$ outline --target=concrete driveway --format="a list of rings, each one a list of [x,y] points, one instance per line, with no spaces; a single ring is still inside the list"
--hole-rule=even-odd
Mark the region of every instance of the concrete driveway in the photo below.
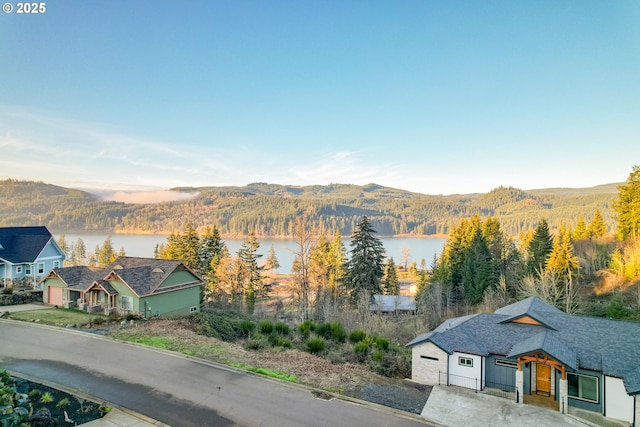
[[[53,308],[42,304],[19,304],[17,305],[0,306],[0,313],[9,312],[14,312],[29,311],[46,309]]]
[[[424,417],[446,426],[472,426],[512,427],[569,426],[584,427],[589,425],[569,416],[547,409],[531,405],[521,405],[506,399],[462,389],[456,387],[434,386],[422,413]]]

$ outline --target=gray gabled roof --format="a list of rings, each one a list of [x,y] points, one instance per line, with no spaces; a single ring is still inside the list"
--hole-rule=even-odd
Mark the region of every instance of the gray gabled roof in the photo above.
[[[528,354],[540,352],[544,352],[573,371],[577,370],[577,359],[575,350],[570,348],[549,331],[543,331],[513,345],[507,357],[514,358]]]
[[[640,394],[640,369],[638,365],[638,349],[640,349],[640,322],[615,320],[603,318],[567,314],[534,297],[522,301],[502,308],[494,312],[456,318],[447,320],[432,332],[418,336],[406,346],[412,347],[423,342],[431,342],[450,354],[454,351],[483,355],[494,354],[512,358],[541,350],[571,369],[583,369],[592,370],[623,379],[628,394]],[[542,326],[516,322],[525,315],[540,321]]]
[[[104,269],[88,267],[86,266],[73,266],[71,267],[57,268],[52,270],[44,280],[48,277],[55,276],[59,277],[67,286],[69,289],[78,290],[84,290],[93,282],[102,280],[105,275]]]
[[[45,226],[37,226],[35,227],[4,227],[0,228],[0,258],[13,264],[20,263],[34,263],[42,251],[52,238],[51,234]]]

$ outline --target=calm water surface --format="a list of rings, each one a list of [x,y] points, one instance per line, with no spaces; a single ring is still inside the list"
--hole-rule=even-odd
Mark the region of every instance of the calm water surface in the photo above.
[[[393,257],[396,264],[401,265],[403,258],[404,247],[409,249],[411,257],[409,262],[415,262],[419,264],[424,257],[428,267],[435,256],[439,255],[446,241],[444,238],[387,237],[389,238],[380,238],[386,251],[387,257]],[[153,257],[154,248],[158,245],[166,242],[167,235],[112,234],[111,238],[112,244],[116,252],[123,248],[127,256],[146,257]],[[261,260],[265,260],[272,244],[281,267],[276,272],[283,274],[290,272],[297,246],[294,240],[286,239],[270,239],[259,239],[260,247],[258,253],[263,255]],[[101,233],[65,234],[65,240],[68,245],[75,243],[79,237],[84,241],[87,255],[95,251],[96,245],[101,246],[109,235]],[[223,239],[230,252],[236,253],[245,239]],[[349,239],[343,239],[348,253],[350,249]],[[54,237],[58,239],[62,233],[54,233]]]

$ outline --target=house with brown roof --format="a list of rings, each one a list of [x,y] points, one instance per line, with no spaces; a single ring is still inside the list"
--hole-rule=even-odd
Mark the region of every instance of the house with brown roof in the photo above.
[[[66,256],[64,252],[59,246],[47,228],[43,226],[34,226],[30,227],[0,227],[0,287],[6,287],[21,283],[35,289],[42,278],[53,268],[61,267]]]
[[[406,345],[412,349],[412,380],[421,383],[435,385],[452,385],[474,389],[478,392],[510,392],[512,398],[520,403],[543,399],[565,414],[572,407],[599,413],[608,418],[625,421],[634,426],[640,424],[640,367],[638,360],[640,345],[640,322],[618,320],[565,313],[535,297],[531,297],[499,309],[492,313],[481,313],[447,320],[431,332],[420,335]]]
[[[181,261],[149,258],[127,257],[118,257],[112,264],[105,268],[96,268],[81,266],[54,269],[43,279],[43,301],[48,304],[68,308],[77,308],[88,312],[111,313],[137,313],[145,317],[158,316],[178,316],[198,312],[200,308],[200,291],[204,284],[200,278]]]

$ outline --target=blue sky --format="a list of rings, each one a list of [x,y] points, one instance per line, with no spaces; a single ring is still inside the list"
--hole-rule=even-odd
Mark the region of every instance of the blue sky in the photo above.
[[[374,183],[429,194],[485,192],[501,185],[523,188],[582,187],[626,180],[634,164],[640,164],[640,1],[625,1],[511,1],[402,0],[374,1],[175,1],[59,0],[46,2],[46,13],[38,15],[1,14],[0,28],[0,178],[29,179],[78,188],[150,190],[180,186],[237,185],[260,182],[296,185],[340,183]]]

